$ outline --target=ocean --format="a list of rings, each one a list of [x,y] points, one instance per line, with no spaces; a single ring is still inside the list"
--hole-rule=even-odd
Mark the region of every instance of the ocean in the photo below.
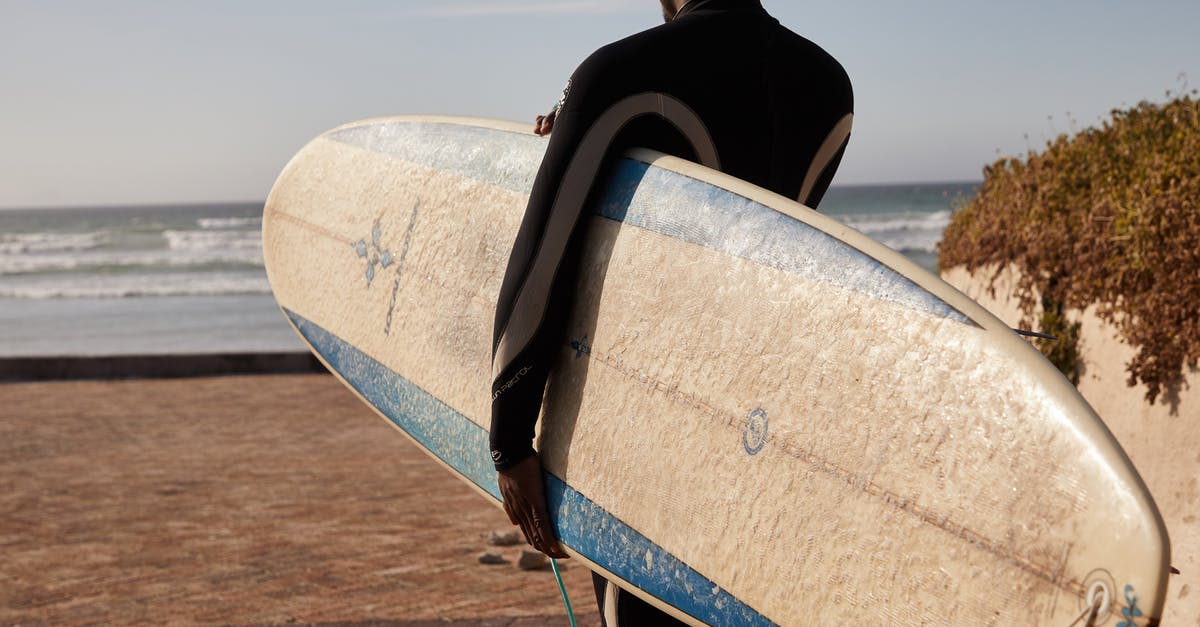
[[[263,266],[260,238],[262,203],[0,210],[0,357],[293,351],[304,349],[273,302]],[[830,189],[820,210],[895,249],[931,271],[936,271],[936,248],[956,201],[974,194],[976,184],[936,184],[843,186]]]
[[[975,195],[980,183],[927,183],[896,185],[867,185],[831,187],[820,204],[820,211],[903,254],[927,270],[937,273],[937,246],[955,208]]]

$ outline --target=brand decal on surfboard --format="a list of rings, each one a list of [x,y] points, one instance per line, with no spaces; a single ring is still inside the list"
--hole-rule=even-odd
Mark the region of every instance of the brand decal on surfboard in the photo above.
[[[760,452],[765,444],[768,430],[768,422],[767,413],[760,407],[753,411],[748,415],[744,425],[742,441],[745,449],[748,454],[752,456]]]
[[[389,307],[383,331],[385,335],[390,335],[405,259],[409,250],[413,231],[420,206],[419,198],[411,210],[399,256],[394,256],[391,250],[382,245],[383,233],[381,225],[382,216],[376,219],[373,225],[369,244],[366,237],[353,243],[353,247],[356,255],[367,263],[365,274],[368,289],[377,275],[376,268],[387,269],[395,264],[395,276],[392,286]]]

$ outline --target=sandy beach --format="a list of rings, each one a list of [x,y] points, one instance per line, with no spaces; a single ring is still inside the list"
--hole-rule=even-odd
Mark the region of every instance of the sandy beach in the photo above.
[[[490,566],[478,563],[488,531],[510,527],[504,514],[424,455],[330,376],[309,374],[147,380],[14,383],[0,385],[0,545],[0,624],[55,623],[218,623],[223,624],[350,623],[508,627],[569,624],[551,571],[520,571],[514,564],[520,547],[497,548],[510,563]],[[564,577],[582,625],[598,625],[588,570],[566,561]]]

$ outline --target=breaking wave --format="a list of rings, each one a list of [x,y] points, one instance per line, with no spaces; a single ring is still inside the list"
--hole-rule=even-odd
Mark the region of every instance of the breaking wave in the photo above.
[[[246,250],[261,250],[261,234],[257,231],[231,230],[165,230],[163,235],[170,250],[185,251]]]
[[[193,272],[189,273],[136,273],[112,275],[22,277],[28,280],[0,282],[0,298],[42,299],[65,298],[128,298],[154,296],[201,296],[255,294],[270,294],[270,288],[265,275],[258,273]]]
[[[230,218],[198,218],[197,225],[204,229],[225,229],[251,227],[261,227],[262,221],[261,217],[234,217]]]
[[[90,250],[105,245],[108,241],[108,232],[88,232],[86,233],[0,233],[0,255],[11,255],[29,253],[64,252]]]
[[[950,222],[951,210],[931,212],[913,212],[882,214],[864,214],[835,216],[843,223],[897,251],[935,253],[944,231]]]

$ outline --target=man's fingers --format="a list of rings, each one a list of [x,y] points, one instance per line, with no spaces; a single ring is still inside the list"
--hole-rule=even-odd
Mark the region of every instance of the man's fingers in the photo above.
[[[537,457],[533,456],[511,468],[501,472],[498,481],[503,498],[505,511],[512,523],[519,526],[528,543],[541,552],[552,557],[561,558],[569,557],[558,544],[548,511],[544,490],[541,465]]]
[[[502,506],[512,525],[519,525],[515,504],[517,500],[517,496],[512,491],[510,487],[503,477],[500,477],[499,484],[501,494]]]
[[[529,545],[541,552],[550,555],[555,551],[553,540],[554,536],[547,523],[545,514],[539,514],[534,505],[522,500],[518,509],[522,530]]]
[[[503,508],[509,520],[511,525],[518,525],[519,522],[513,511],[510,498],[504,498],[502,502],[503,504]]]
[[[535,548],[544,553],[549,545],[545,522],[534,513],[531,520],[536,538]]]
[[[541,544],[537,548],[548,556],[558,558],[564,558],[569,557],[560,547],[557,540],[556,534],[550,522],[550,518],[548,512],[543,508],[537,508],[533,515],[533,520],[537,528]]]
[[[540,115],[536,116],[535,121],[534,133],[540,136],[549,134],[552,130],[557,111],[558,110],[553,110],[545,115]]]
[[[527,542],[532,546],[536,546],[537,541],[536,526],[533,521],[532,514],[532,509],[527,502],[522,500],[514,505],[514,509],[518,520],[518,524]]]

